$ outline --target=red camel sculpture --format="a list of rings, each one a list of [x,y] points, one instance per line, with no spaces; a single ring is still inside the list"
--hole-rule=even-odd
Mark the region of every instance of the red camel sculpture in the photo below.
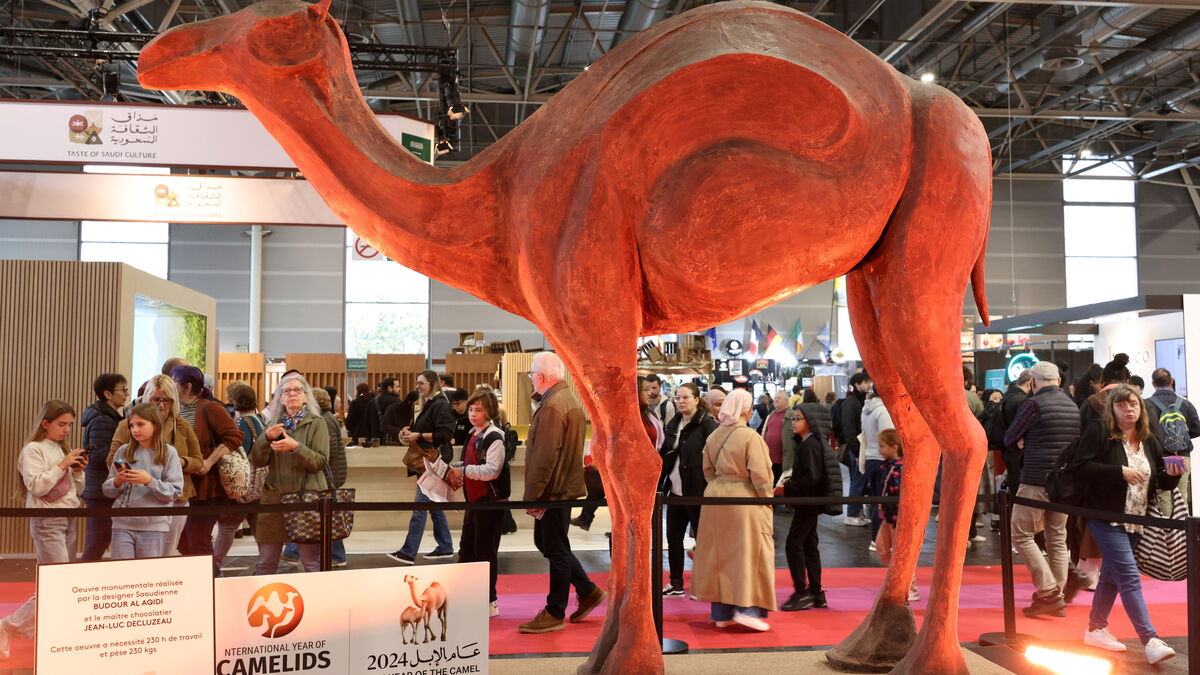
[[[987,316],[982,281],[991,184],[989,146],[980,124],[967,107],[943,88],[912,81],[830,27],[779,4],[733,1],[705,6],[652,26],[613,49],[517,128],[459,168],[440,170],[417,161],[376,122],[358,87],[342,30],[328,14],[328,0],[311,7],[295,0],[268,0],[237,13],[173,29],[143,48],[139,78],[147,88],[217,90],[239,97],[277,139],[333,210],[358,233],[393,260],[535,322],[571,369],[595,427],[592,450],[609,491],[614,522],[609,614],[584,672],[663,672],[663,663],[650,611],[649,527],[659,459],[643,433],[633,394],[638,336],[701,330],[750,314],[816,283],[847,274],[853,328],[865,360],[904,439],[908,463],[896,552],[880,596],[862,625],[829,655],[838,666],[934,674],[966,671],[956,632],[958,591],[971,506],[985,454],[985,436],[967,408],[961,382],[959,323],[968,276],[981,314]],[[905,595],[918,558],[941,445],[945,458],[935,581],[920,634]],[[755,260],[753,271],[728,273],[714,290],[706,279],[744,260]],[[761,254],[764,239],[791,252],[782,256]]]

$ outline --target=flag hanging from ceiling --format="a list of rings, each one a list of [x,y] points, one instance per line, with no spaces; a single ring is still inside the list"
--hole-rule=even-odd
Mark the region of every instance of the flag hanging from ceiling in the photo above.
[[[747,351],[749,355],[753,357],[758,355],[759,351],[759,347],[763,342],[763,336],[757,324],[756,320],[752,320],[749,345]]]
[[[816,339],[823,343],[827,349],[830,347],[830,323],[826,321],[816,336]]]
[[[791,333],[791,339],[794,343],[795,352],[798,359],[803,352],[803,334],[801,320],[798,318],[795,323]]]
[[[765,357],[772,349],[782,343],[782,337],[768,322],[767,327],[767,331],[763,353]]]
[[[715,352],[717,349],[718,341],[716,328],[714,327],[707,330],[705,334],[710,342],[710,349]]]

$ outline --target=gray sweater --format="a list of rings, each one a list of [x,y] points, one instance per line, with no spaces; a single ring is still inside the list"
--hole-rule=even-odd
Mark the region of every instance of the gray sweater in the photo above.
[[[182,465],[177,452],[173,446],[168,446],[166,465],[155,464],[153,460],[154,450],[138,447],[134,453],[130,468],[147,471],[152,479],[148,485],[134,484],[115,485],[116,465],[110,465],[107,478],[103,484],[103,494],[115,500],[113,506],[117,508],[129,508],[169,506],[182,495],[183,479]],[[170,516],[157,516],[112,517],[112,528],[136,531],[168,531]],[[129,460],[127,444],[117,451],[116,457],[123,457]]]

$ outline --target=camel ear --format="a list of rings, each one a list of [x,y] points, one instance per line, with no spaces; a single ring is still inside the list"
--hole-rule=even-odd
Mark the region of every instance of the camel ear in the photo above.
[[[321,0],[315,4],[308,7],[308,11],[313,18],[320,20],[324,20],[328,15],[331,3],[331,0]]]

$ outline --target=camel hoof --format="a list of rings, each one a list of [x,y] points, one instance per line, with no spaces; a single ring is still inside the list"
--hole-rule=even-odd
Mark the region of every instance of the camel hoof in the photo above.
[[[891,671],[905,656],[914,642],[917,634],[914,617],[911,608],[907,604],[898,606],[877,603],[866,619],[848,636],[825,655],[829,665],[839,671],[861,673],[883,673]]]

